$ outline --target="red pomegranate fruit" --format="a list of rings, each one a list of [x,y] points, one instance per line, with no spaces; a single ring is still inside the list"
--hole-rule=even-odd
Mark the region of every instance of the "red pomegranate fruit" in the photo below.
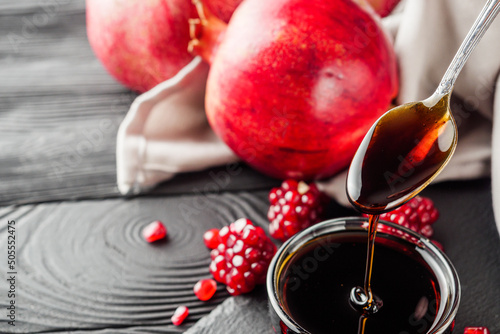
[[[110,74],[127,87],[139,92],[145,92],[160,83],[172,77],[181,69],[191,61],[193,56],[186,50],[190,39],[188,19],[198,16],[190,0],[86,0],[87,33],[90,44],[96,55]],[[215,12],[223,21],[228,21],[230,16],[241,0],[209,0],[206,5]]]
[[[380,115],[387,110],[392,99],[396,96],[398,85],[396,59],[391,43],[374,18],[351,0],[276,0],[270,1],[246,0],[237,8],[228,26],[205,10],[204,14],[207,18],[201,26],[195,27],[196,35],[191,45],[193,51],[201,55],[211,63],[205,102],[207,117],[213,129],[226,144],[248,164],[268,175],[279,178],[314,179],[331,176],[347,166],[367,130]]]
[[[230,19],[234,11],[239,5],[243,0],[210,0],[204,2],[204,5],[217,17],[227,23]]]
[[[382,17],[388,16],[400,2],[400,0],[364,0],[366,1],[370,4],[377,14],[381,16]]]

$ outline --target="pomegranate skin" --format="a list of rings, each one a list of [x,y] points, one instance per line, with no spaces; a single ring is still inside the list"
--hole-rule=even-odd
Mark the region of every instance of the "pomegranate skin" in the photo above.
[[[96,55],[110,74],[127,87],[139,92],[145,92],[161,82],[175,75],[178,71],[192,60],[193,56],[188,53],[187,46],[190,39],[189,32],[188,19],[197,15],[189,0],[126,0],[86,0],[87,33],[90,44]]]
[[[90,44],[97,57],[112,76],[129,88],[142,93],[173,76],[193,59],[193,55],[188,52],[188,44],[190,40],[188,19],[198,17],[194,6],[190,0],[86,0],[87,35]],[[206,5],[215,8],[215,14],[227,22],[232,13],[241,0],[209,0]]]
[[[400,0],[367,0],[368,3],[372,6],[376,13],[382,17],[385,17],[389,15],[398,4],[399,4]]]
[[[204,0],[203,3],[215,16],[227,23],[230,19],[233,13],[242,1],[243,0]]]
[[[347,167],[364,135],[375,120],[388,109],[391,101],[397,94],[398,84],[396,58],[391,44],[373,18],[350,0],[277,0],[271,1],[245,0],[235,12],[214,57],[207,84],[206,109],[208,119],[213,129],[228,146],[247,163],[263,173],[277,178],[316,179],[330,176]]]

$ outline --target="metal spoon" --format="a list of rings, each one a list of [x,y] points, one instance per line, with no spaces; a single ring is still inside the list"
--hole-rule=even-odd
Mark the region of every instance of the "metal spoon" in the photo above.
[[[457,143],[457,127],[449,107],[450,96],[457,77],[472,52],[500,10],[500,0],[488,0],[449,66],[434,94],[424,101],[409,103],[391,109],[378,119],[365,136],[351,163],[347,178],[347,194],[351,203],[362,212],[370,214],[380,214],[394,209],[412,198],[425,188],[441,171],[449,161],[455,150]]]

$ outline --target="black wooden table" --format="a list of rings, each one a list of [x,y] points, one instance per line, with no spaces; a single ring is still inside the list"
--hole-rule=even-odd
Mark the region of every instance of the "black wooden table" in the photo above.
[[[0,333],[178,333],[270,333],[264,287],[244,296],[230,297],[221,285],[212,301],[202,303],[193,296],[192,287],[198,279],[208,277],[209,254],[202,242],[202,234],[207,229],[225,225],[240,217],[247,217],[262,226],[266,225],[267,191],[280,182],[264,176],[243,165],[239,173],[231,177],[229,184],[212,193],[203,192],[204,186],[214,181],[209,171],[181,175],[144,196],[129,198],[119,197],[115,182],[115,141],[117,128],[136,95],[115,82],[104,70],[93,54],[86,39],[84,0],[1,0],[0,5],[0,307]],[[489,326],[493,333],[500,333],[500,242],[492,214],[490,179],[463,182],[452,182],[433,185],[424,192],[435,201],[442,215],[435,225],[435,237],[444,245],[462,280],[463,296],[455,331],[460,334],[465,326],[480,325]],[[139,235],[143,226],[155,219],[163,220],[169,231],[168,241],[148,245]],[[7,239],[9,221],[15,221],[16,245],[16,264],[12,271],[8,267]],[[183,326],[174,327],[169,319],[173,311],[180,304],[187,305],[192,312]],[[15,275],[15,327],[8,324],[11,286],[7,279]],[[332,203],[328,217],[351,215],[356,213]],[[222,166],[212,172],[224,171]]]

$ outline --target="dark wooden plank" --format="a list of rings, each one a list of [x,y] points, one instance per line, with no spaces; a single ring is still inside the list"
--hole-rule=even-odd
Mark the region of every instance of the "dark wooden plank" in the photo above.
[[[490,180],[480,180],[468,182],[452,182],[433,185],[426,189],[424,194],[432,198],[441,214],[435,225],[435,239],[441,242],[444,246],[447,254],[457,269],[461,281],[462,295],[454,333],[463,333],[463,329],[467,326],[487,326],[492,333],[500,333],[500,305],[497,300],[500,293],[500,267],[499,263],[500,255],[500,240],[495,225],[491,204]],[[193,334],[207,334],[234,333],[236,328],[242,333],[251,332],[257,328],[259,333],[266,333],[264,329],[269,327],[270,320],[262,311],[266,306],[266,294],[257,292],[249,296],[228,299],[210,314],[202,319],[186,333]]]
[[[115,170],[114,153],[116,130],[135,95],[115,82],[104,70],[93,54],[86,39],[84,0],[70,1],[63,0],[45,1],[17,1],[7,0],[0,5],[0,71],[2,79],[0,83],[0,130],[2,134],[0,141],[0,164],[1,168],[0,203],[4,204],[81,197],[96,195],[116,194],[114,187]]]
[[[447,254],[455,266],[461,282],[462,292],[462,297],[456,323],[456,332],[460,334],[466,326],[487,326],[492,333],[500,333],[500,305],[496,300],[500,293],[500,240],[493,213],[491,189],[491,179],[485,179],[465,182],[449,182],[433,185],[425,190],[425,194],[432,198],[442,214],[435,226],[435,238],[443,244]]]
[[[270,320],[268,310],[267,294],[265,288],[258,288],[250,295],[235,298],[233,297],[227,299],[208,316],[203,318],[187,331],[186,334],[204,334],[227,333],[241,333],[250,332],[262,334],[274,334],[276,333],[270,325]]]
[[[19,326],[14,329],[21,333],[45,332],[150,333],[182,332],[228,296],[221,290],[213,303],[202,303],[193,299],[190,290],[197,278],[207,276],[208,253],[201,243],[201,234],[206,228],[225,224],[241,216],[249,217],[265,225],[266,192],[227,194],[239,189],[264,189],[278,182],[246,168],[222,183],[217,177],[225,166],[214,170],[182,175],[152,191],[158,198],[121,199],[1,208],[0,240],[6,240],[6,219],[15,219],[19,224]],[[84,0],[3,0],[0,4],[0,148],[0,205],[76,199],[116,197],[114,153],[116,130],[136,94],[122,87],[107,74],[92,53],[85,36]],[[500,273],[498,262],[500,255],[498,234],[493,224],[489,180],[481,182],[449,183],[434,186],[426,191],[436,202],[443,216],[436,226],[436,238],[443,242],[462,279],[463,298],[457,321],[457,333],[467,325],[488,325],[493,333],[500,332],[498,321],[500,311],[498,302]],[[140,228],[151,219],[160,218],[171,224],[172,237],[168,242],[153,246],[143,243],[139,235]],[[185,327],[175,328],[168,321],[174,305],[180,302],[192,303],[193,313]],[[161,198],[163,194],[187,194],[196,195]],[[6,318],[0,319],[1,332],[5,330]],[[0,297],[5,295],[5,285],[0,284]],[[5,242],[1,242],[1,253],[6,255]],[[214,327],[216,333],[224,332],[224,327]],[[0,308],[7,306],[1,297]],[[2,282],[6,271],[1,270]]]
[[[74,199],[115,197],[119,196],[116,186],[115,155],[116,131],[136,94],[123,87],[111,78],[93,54],[86,37],[84,0],[17,1],[5,0],[0,5],[0,122],[0,201],[0,205]],[[214,181],[209,170],[198,173],[190,173],[155,190],[156,194],[176,194],[195,191]],[[245,167],[240,174],[234,176],[221,190],[262,188],[277,183],[273,180],[265,177]]]
[[[164,333],[183,331],[192,326],[191,333],[225,333],[235,322],[240,323],[243,332],[266,325],[269,321],[251,310],[265,302],[265,296],[256,292],[246,296],[237,296],[240,301],[224,303],[222,310],[207,314],[227,297],[222,285],[213,302],[205,303],[197,301],[191,290],[195,282],[202,277],[208,277],[209,252],[201,242],[202,233],[208,228],[221,226],[241,217],[248,217],[261,226],[266,227],[267,191],[251,193],[246,192],[157,198],[120,199],[27,205],[19,207],[7,207],[0,210],[0,240],[6,240],[6,220],[16,219],[18,238],[19,323],[14,332],[10,327],[7,332],[27,333],[31,332]],[[426,189],[425,194],[433,199],[442,215],[435,225],[435,238],[444,244],[447,253],[458,270],[462,282],[463,296],[457,320],[458,333],[467,325],[488,325],[493,333],[500,330],[496,317],[500,314],[500,306],[497,302],[500,276],[500,242],[493,218],[489,180],[469,182],[458,182],[438,184]],[[168,241],[152,245],[145,243],[140,236],[141,228],[153,219],[162,219],[171,233]],[[192,309],[192,315],[183,327],[177,328],[170,324],[169,318],[173,309],[181,303],[189,305]],[[329,217],[350,215],[354,213],[339,207],[331,207]],[[5,281],[5,263],[0,261],[0,281]],[[0,296],[6,296],[6,284],[0,284]],[[6,299],[1,297],[0,308],[7,307]],[[240,305],[239,309],[224,309],[228,305]],[[5,319],[0,319],[1,330],[5,330]],[[4,242],[0,254],[6,254]],[[202,317],[204,322],[193,326]],[[240,321],[244,316],[252,321]]]
[[[7,240],[7,220],[15,220],[17,237],[17,322],[15,327],[8,326],[4,315],[0,319],[0,332],[21,333],[88,330],[114,330],[121,329],[123,333],[140,331],[166,333],[183,331],[209,312],[229,295],[221,284],[214,298],[208,302],[201,302],[194,295],[192,288],[199,279],[210,277],[208,266],[210,259],[209,250],[203,245],[202,236],[207,229],[225,225],[240,217],[249,217],[257,224],[266,225],[266,192],[254,194],[243,192],[236,194],[227,193],[211,197],[201,195],[161,198],[144,198],[129,200],[116,199],[110,200],[54,203],[16,207],[7,207],[0,210],[0,240]],[[141,238],[142,227],[156,219],[163,220],[169,232],[168,240],[150,245]],[[177,328],[172,325],[170,318],[175,308],[181,304],[189,306],[191,313],[184,326]],[[5,309],[8,305],[7,284],[2,282],[0,286],[0,308]],[[6,282],[6,261],[1,260],[0,281]],[[6,257],[6,243],[2,241],[1,254]]]

